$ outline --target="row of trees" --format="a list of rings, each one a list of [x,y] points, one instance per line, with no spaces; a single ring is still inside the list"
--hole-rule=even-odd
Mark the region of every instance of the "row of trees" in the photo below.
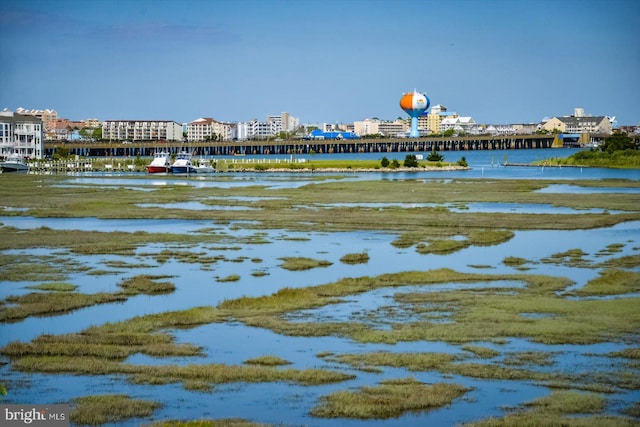
[[[419,167],[419,163],[416,155],[410,154],[406,156],[402,166],[409,168],[415,168]],[[381,159],[381,166],[384,168],[400,168],[400,163],[397,159],[390,160],[386,156]],[[444,161],[444,156],[436,151],[431,151],[427,157],[427,161],[432,162],[438,163]],[[457,163],[459,166],[466,167],[468,166],[466,159],[463,156]]]

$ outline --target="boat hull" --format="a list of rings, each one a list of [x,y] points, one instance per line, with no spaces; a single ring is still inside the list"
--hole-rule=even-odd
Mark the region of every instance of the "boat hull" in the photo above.
[[[149,173],[170,173],[173,169],[169,166],[154,166],[149,165],[147,166],[146,166],[148,174]]]
[[[172,173],[177,174],[193,174],[197,173],[196,169],[190,166],[172,166]]]
[[[0,169],[1,169],[3,173],[18,172],[28,172],[28,166],[20,164],[9,164],[5,163],[1,165],[0,164]]]

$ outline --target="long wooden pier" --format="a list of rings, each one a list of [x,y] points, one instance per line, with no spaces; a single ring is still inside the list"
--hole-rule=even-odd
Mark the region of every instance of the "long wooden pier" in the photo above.
[[[137,142],[127,143],[103,141],[97,142],[45,142],[45,156],[51,156],[60,148],[67,149],[69,154],[89,157],[152,156],[156,151],[163,150],[174,153],[184,150],[200,156],[243,155],[321,154],[344,153],[383,153],[406,152],[456,151],[479,150],[529,149],[563,147],[563,142],[552,135],[518,135],[516,136],[478,136],[456,137],[431,137],[416,139],[369,139],[347,140],[292,140],[276,141],[272,140],[250,141],[196,142],[173,141],[159,142]]]

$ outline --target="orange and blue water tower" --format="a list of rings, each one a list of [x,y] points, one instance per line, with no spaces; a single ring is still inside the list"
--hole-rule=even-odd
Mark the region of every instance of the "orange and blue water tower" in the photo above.
[[[420,135],[418,129],[418,117],[422,115],[430,106],[430,101],[426,94],[420,93],[415,90],[413,92],[404,94],[400,100],[400,106],[411,118],[411,128],[409,136],[411,138],[418,138]]]

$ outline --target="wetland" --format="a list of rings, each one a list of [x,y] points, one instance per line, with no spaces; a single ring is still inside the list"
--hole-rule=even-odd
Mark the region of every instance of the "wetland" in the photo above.
[[[206,177],[151,176],[144,174],[0,175],[0,384],[8,390],[1,403],[70,403],[73,425],[162,425],[293,426],[534,425],[560,421],[568,425],[639,425],[640,381],[640,180],[634,172],[546,170],[489,166],[485,152],[479,158],[469,154],[470,171],[398,173],[221,173]]]

